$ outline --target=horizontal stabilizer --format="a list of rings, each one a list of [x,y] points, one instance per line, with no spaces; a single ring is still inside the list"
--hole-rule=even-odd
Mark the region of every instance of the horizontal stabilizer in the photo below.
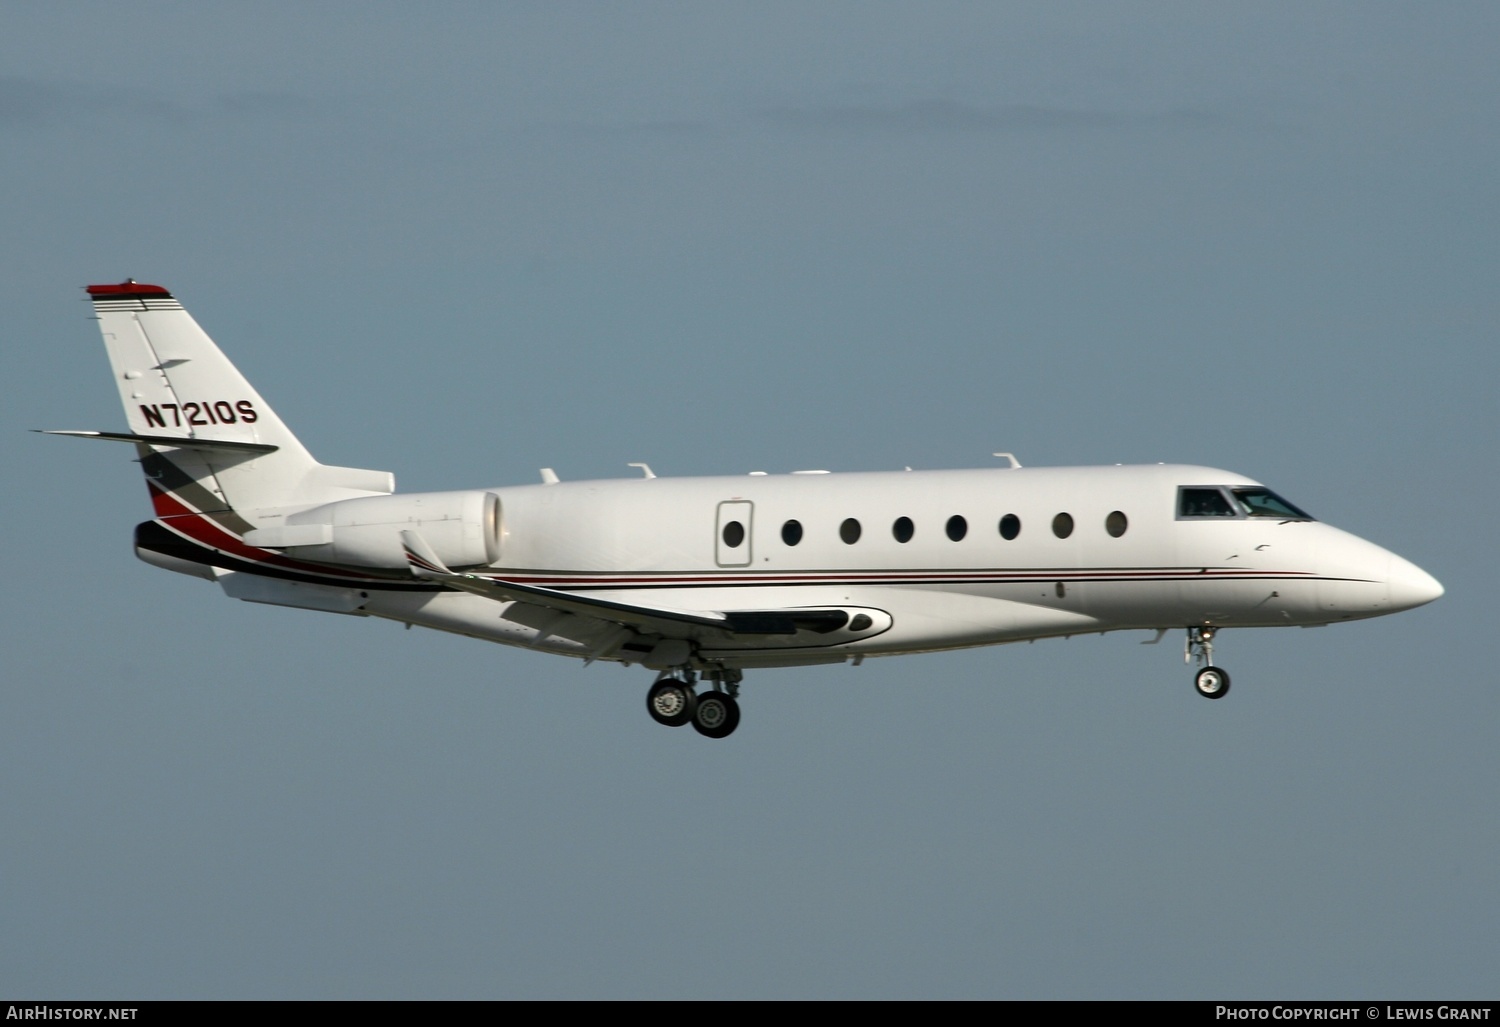
[[[141,443],[157,446],[166,446],[205,452],[239,452],[249,454],[263,454],[277,451],[278,447],[274,445],[219,439],[202,439],[183,437],[92,431],[52,430],[32,430],[39,433],[84,438]]]

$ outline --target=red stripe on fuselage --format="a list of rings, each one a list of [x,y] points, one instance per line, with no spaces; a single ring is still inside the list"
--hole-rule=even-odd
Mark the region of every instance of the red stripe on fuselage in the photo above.
[[[381,580],[356,572],[298,561],[250,545],[184,504],[178,497],[149,482],[154,508],[159,518],[170,522],[169,526],[180,533],[208,547],[245,560],[285,569],[358,580]]]
[[[497,573],[493,570],[484,576],[522,584],[574,589],[640,587],[668,585],[693,586],[723,584],[924,584],[1054,581],[1144,582],[1148,581],[1302,579],[1317,577],[1312,572],[1280,570],[1206,570],[1190,568],[1096,569],[995,569],[978,571],[868,570],[791,574],[760,573],[744,575],[689,575],[666,573],[657,575],[603,576],[592,577]]]
[[[576,591],[671,587],[713,587],[797,585],[909,585],[994,584],[1039,581],[1077,582],[1082,581],[1119,582],[1292,579],[1318,578],[1316,574],[1307,571],[1183,568],[1098,569],[1094,570],[1031,569],[972,571],[837,571],[782,574],[686,574],[678,573],[583,576],[576,575],[487,573],[481,576],[494,580]],[[250,562],[334,578],[379,582],[387,579],[319,564],[306,563],[250,545],[183,503],[177,496],[148,481],[156,513],[175,530],[201,544]]]

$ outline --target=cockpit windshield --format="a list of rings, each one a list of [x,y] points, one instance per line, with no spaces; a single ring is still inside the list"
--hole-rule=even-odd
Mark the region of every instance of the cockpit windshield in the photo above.
[[[1264,487],[1200,486],[1187,486],[1179,489],[1177,518],[1190,520],[1211,518],[1220,519],[1272,518],[1279,520],[1314,520],[1311,516]]]
[[[1179,516],[1186,518],[1213,517],[1235,518],[1238,513],[1219,488],[1206,488],[1184,488],[1180,490],[1179,509]]]
[[[1233,488],[1232,492],[1238,505],[1251,517],[1271,517],[1283,520],[1314,520],[1311,516],[1266,488]]]

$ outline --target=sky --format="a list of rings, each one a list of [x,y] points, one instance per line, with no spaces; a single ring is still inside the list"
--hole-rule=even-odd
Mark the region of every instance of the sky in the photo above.
[[[1500,509],[1496,476],[1473,470],[1496,450],[1500,312],[1500,9],[1490,3],[429,3],[109,3],[10,4],[0,42],[0,247],[10,364],[21,376],[3,410],[9,573],[0,595],[6,672],[0,698],[0,996],[116,999],[747,998],[1495,998],[1500,929],[1497,707],[1487,649],[1498,560],[1478,512]],[[1321,629],[1222,632],[1216,650],[1235,692],[1214,704],[1195,697],[1177,638],[1130,633],[747,675],[739,732],[720,743],[653,724],[642,707],[650,671],[578,662],[375,621],[245,604],[134,559],[130,532],[151,511],[127,449],[27,433],[124,425],[81,286],[129,277],[171,289],[324,463],[392,470],[404,492],[635,474],[641,460],[661,475],[990,466],[1001,449],[1030,465],[1197,462],[1258,478],[1317,516],[1410,558],[1446,585],[1438,603],[1394,617]]]

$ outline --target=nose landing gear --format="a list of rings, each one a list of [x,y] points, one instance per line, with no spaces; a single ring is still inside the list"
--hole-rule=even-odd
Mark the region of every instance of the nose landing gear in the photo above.
[[[1206,698],[1215,699],[1221,698],[1229,691],[1230,681],[1228,674],[1220,668],[1214,667],[1205,667],[1199,671],[1195,677],[1195,687],[1198,693]]]
[[[1229,692],[1230,678],[1226,671],[1213,665],[1213,640],[1216,630],[1211,627],[1188,627],[1183,662],[1192,662],[1195,658],[1202,666],[1195,676],[1194,682],[1197,693],[1209,699],[1220,699]]]

